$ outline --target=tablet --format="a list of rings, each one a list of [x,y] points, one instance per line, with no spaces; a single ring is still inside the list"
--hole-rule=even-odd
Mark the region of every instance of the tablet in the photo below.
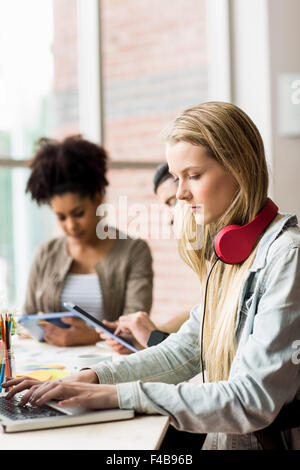
[[[139,350],[135,347],[128,341],[123,338],[118,336],[114,334],[114,330],[109,328],[103,323],[99,320],[95,318],[90,314],[85,311],[80,307],[69,302],[65,302],[64,307],[74,314],[78,316],[85,321],[96,328],[97,328],[127,348],[133,352],[137,352]]]
[[[62,328],[68,328],[71,326],[61,321],[61,318],[66,317],[73,317],[78,315],[64,311],[65,312],[55,312],[51,313],[39,314],[24,315],[17,319],[18,323],[23,325],[28,331],[31,335],[33,337],[39,341],[44,341],[44,336],[45,332],[43,328],[39,324],[39,322],[44,321],[51,323],[56,326]]]

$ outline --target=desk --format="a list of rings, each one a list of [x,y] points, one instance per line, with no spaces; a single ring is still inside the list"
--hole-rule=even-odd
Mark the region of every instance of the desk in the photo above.
[[[132,419],[112,422],[50,429],[7,434],[0,431],[0,450],[66,450],[157,450],[160,446],[168,427],[169,418],[164,416],[142,416],[140,415]]]
[[[158,450],[169,426],[169,417],[157,415],[139,415],[132,419],[120,421],[84,425],[61,428],[48,429],[6,434],[0,430],[0,450],[30,450],[34,449],[49,450]],[[101,342],[94,346],[90,346],[70,348],[59,348],[43,343],[39,343],[33,340],[16,338],[14,343],[16,359],[16,369],[19,370],[18,361],[26,362],[26,354],[30,356],[31,363],[33,355],[37,352],[37,361],[46,363],[46,358],[53,362],[66,363],[66,367],[73,368],[76,360],[76,356],[85,352],[111,353],[105,344]],[[64,351],[66,360],[64,361]]]

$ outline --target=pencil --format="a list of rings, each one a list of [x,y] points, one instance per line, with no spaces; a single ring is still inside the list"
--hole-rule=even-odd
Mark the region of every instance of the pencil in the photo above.
[[[12,323],[11,316],[8,315],[8,345],[9,356],[8,354],[9,364],[10,375],[11,377],[13,376],[12,359],[11,339],[11,333]]]
[[[9,364],[8,359],[7,340],[7,334],[5,326],[5,322],[3,318],[3,316],[2,314],[0,318],[1,324],[1,330],[2,338],[4,346],[4,356],[5,370],[5,374],[6,376],[10,376]]]
[[[1,342],[0,359],[1,368],[0,375],[0,394],[2,391],[2,384],[4,380],[4,368],[3,351],[4,347],[3,345],[3,341]]]

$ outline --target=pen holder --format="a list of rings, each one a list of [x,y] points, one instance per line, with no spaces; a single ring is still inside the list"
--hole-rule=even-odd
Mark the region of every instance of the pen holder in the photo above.
[[[7,376],[14,377],[15,377],[16,368],[15,365],[15,360],[14,351],[12,347],[11,349],[7,351],[7,356],[8,364],[6,378]]]
[[[12,336],[15,332],[16,322],[14,321],[13,314],[7,312],[5,313],[0,313],[0,362],[1,366],[0,371],[0,392],[2,392],[2,384],[6,377],[15,377],[15,362],[13,349],[12,342]]]
[[[15,377],[15,358],[13,348],[8,349],[10,350],[5,350],[2,342],[1,347],[2,352],[1,356],[0,371],[0,392],[2,392],[2,384],[8,376],[9,377]]]

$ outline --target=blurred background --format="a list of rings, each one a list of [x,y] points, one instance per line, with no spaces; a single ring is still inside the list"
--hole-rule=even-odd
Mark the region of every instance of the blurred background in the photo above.
[[[1,300],[13,308],[21,308],[24,297],[28,272],[33,254],[38,244],[58,234],[53,215],[47,207],[38,208],[24,192],[29,173],[28,164],[33,153],[35,141],[42,136],[61,138],[78,133],[106,148],[110,157],[108,178],[110,183],[106,200],[117,205],[120,196],[128,195],[128,203],[152,204],[158,202],[153,192],[152,178],[157,165],[165,160],[162,130],[184,108],[208,100],[230,101],[241,107],[256,123],[263,137],[271,176],[270,193],[283,212],[300,214],[300,27],[300,0],[161,0],[0,0],[0,276]],[[152,318],[169,317],[172,313],[191,308],[198,300],[198,282],[196,276],[179,258],[175,240],[155,240],[149,237],[148,242],[153,252],[155,279]]]

